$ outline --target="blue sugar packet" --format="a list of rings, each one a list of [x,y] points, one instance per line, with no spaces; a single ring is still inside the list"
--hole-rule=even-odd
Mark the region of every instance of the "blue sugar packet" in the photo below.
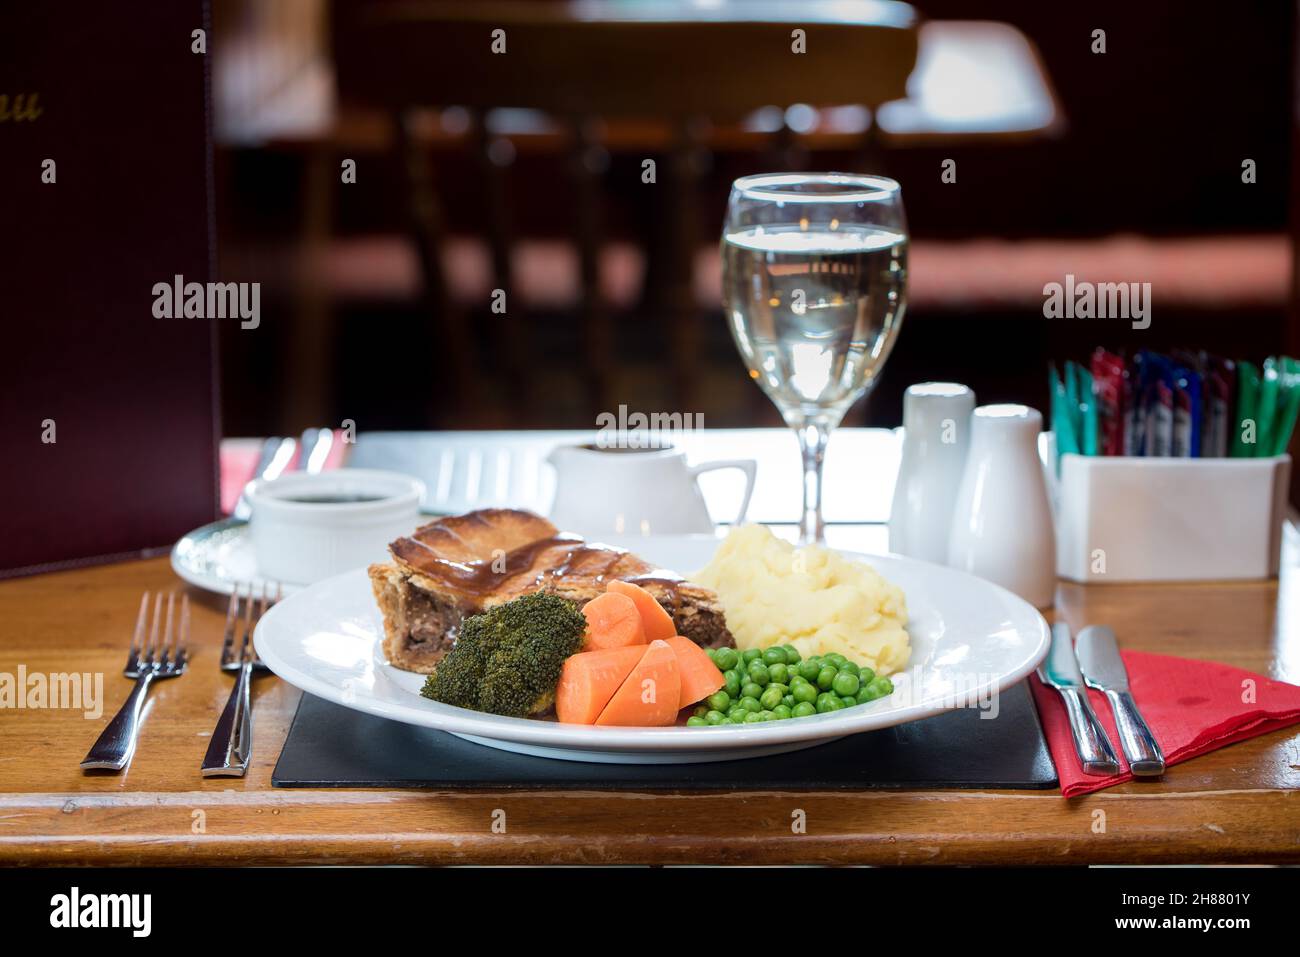
[[[1200,375],[1189,368],[1181,367],[1172,370],[1172,434],[1171,453],[1173,457],[1200,457],[1204,409],[1202,402],[1202,380]]]
[[[1142,373],[1145,381],[1141,392],[1145,429],[1143,454],[1148,457],[1169,457],[1173,455],[1174,394],[1173,368],[1167,358],[1157,353],[1145,350],[1142,354]]]

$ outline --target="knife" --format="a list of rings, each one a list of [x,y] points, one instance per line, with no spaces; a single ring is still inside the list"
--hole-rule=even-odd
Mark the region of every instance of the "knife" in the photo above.
[[[1107,776],[1119,773],[1119,764],[1106,732],[1100,724],[1089,703],[1086,689],[1076,656],[1068,623],[1058,622],[1052,626],[1052,639],[1047,659],[1039,666],[1038,675],[1044,683],[1058,690],[1064,701],[1071,728],[1074,745],[1085,772],[1092,775]]]
[[[1130,692],[1127,673],[1120,654],[1114,632],[1108,626],[1090,626],[1081,632],[1078,639],[1078,659],[1087,685],[1106,694],[1114,714],[1122,749],[1131,771],[1136,776],[1158,776],[1165,772],[1164,756],[1152,733],[1142,717]]]

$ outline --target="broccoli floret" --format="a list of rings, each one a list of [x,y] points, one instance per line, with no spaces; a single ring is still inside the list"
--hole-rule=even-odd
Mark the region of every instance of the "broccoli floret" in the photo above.
[[[554,701],[554,685],[561,672],[557,668],[548,689],[544,684],[528,680],[527,676],[538,673],[533,664],[536,660],[527,648],[515,647],[498,650],[487,663],[483,674],[479,704],[480,710],[503,715],[522,715],[538,713],[545,710]]]
[[[483,662],[476,646],[470,643],[460,654],[449,652],[437,665],[434,673],[429,676],[421,692],[424,696],[448,704],[471,709],[478,709],[479,691],[484,669]]]
[[[507,716],[523,716],[543,712],[554,703],[555,690],[565,660],[580,649],[587,623],[575,603],[548,593],[534,592],[464,620],[455,643],[426,681],[421,695],[443,703]]]

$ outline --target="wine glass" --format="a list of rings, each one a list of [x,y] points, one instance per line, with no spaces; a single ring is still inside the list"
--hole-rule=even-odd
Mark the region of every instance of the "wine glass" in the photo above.
[[[855,401],[869,390],[890,353],[905,311],[908,240],[899,183],[881,176],[832,173],[792,173],[746,176],[733,182],[722,234],[723,305],[727,323],[750,376],[772,400],[800,441],[804,470],[800,539],[803,544],[823,541],[822,494],[823,463],[829,435]]]

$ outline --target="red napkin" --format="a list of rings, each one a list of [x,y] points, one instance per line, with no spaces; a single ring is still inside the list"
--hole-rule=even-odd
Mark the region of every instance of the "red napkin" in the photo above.
[[[1300,722],[1300,687],[1222,664],[1132,651],[1122,651],[1132,695],[1164,753],[1167,765],[1176,764],[1226,745]],[[1032,675],[1029,679],[1065,798],[1093,792],[1133,779],[1123,755],[1110,704],[1102,692],[1088,690],[1091,705],[1108,734],[1123,770],[1110,778],[1084,774],[1073,744],[1069,724],[1061,694]]]

